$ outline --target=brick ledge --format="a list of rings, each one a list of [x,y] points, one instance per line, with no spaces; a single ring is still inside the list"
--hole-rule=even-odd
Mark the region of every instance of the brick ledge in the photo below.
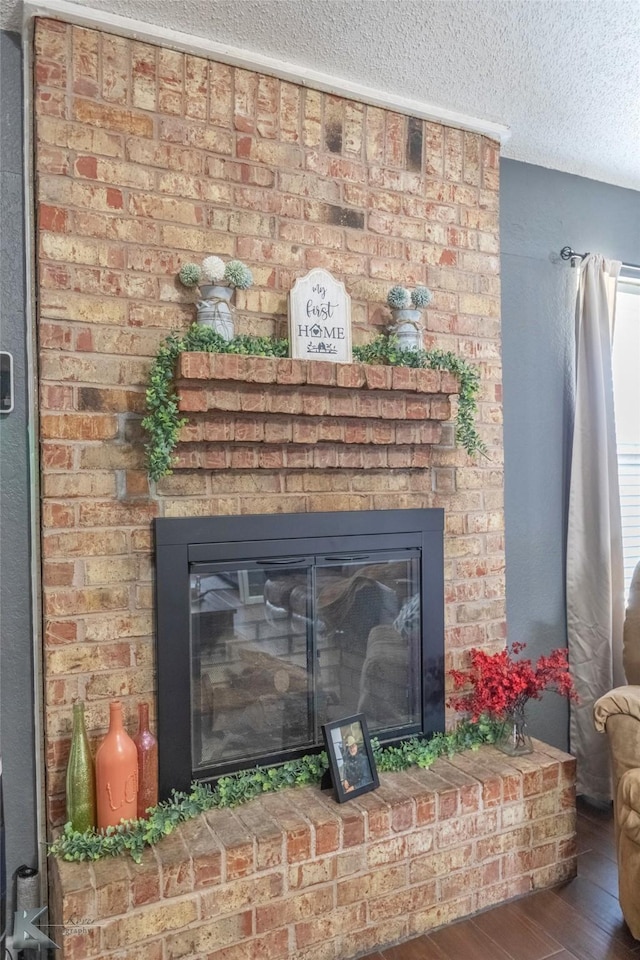
[[[180,433],[176,467],[185,469],[334,468],[375,469],[424,467],[430,465],[430,447],[441,442],[443,422],[451,417],[450,396],[460,388],[456,376],[438,371],[362,364],[339,364],[331,362],[252,357],[194,352],[180,355],[177,386],[180,411],[189,415],[189,422]]]
[[[433,370],[367,364],[356,362],[348,364],[320,361],[194,352],[185,352],[180,355],[178,365],[178,379],[234,381],[284,385],[301,385],[334,386],[353,389],[390,390],[452,395],[458,392],[459,386],[458,379],[450,373]]]
[[[341,806],[311,786],[265,796],[233,810],[216,810],[182,826],[154,848],[146,851],[140,866],[124,858],[89,864],[53,863],[51,909],[63,932],[64,958],[135,960],[150,958],[265,956],[274,960],[305,956],[324,945],[324,956],[343,960],[392,944],[534,890],[553,885],[575,875],[575,760],[556,749],[535,741],[535,753],[525,758],[508,758],[489,746],[436,762],[429,770],[381,775],[381,789]]]

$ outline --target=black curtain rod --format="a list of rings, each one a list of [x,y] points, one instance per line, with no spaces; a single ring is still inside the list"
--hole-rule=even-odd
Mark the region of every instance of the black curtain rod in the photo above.
[[[575,265],[574,260],[582,260],[590,254],[586,253],[582,254],[576,252],[569,246],[564,246],[560,252],[561,259],[566,261],[570,260],[573,267]],[[640,264],[623,263],[622,267],[627,269],[640,270]]]

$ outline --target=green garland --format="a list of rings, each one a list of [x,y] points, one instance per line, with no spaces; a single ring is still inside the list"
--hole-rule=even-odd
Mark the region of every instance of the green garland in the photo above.
[[[487,455],[487,448],[478,433],[475,423],[475,417],[477,410],[477,397],[480,386],[480,378],[477,368],[452,352],[435,349],[427,351],[422,349],[400,349],[397,338],[381,335],[365,346],[353,348],[353,357],[363,363],[380,364],[447,371],[459,379],[458,406],[456,421],[456,439],[471,457],[477,454]]]
[[[49,853],[66,861],[92,861],[127,853],[139,864],[145,847],[156,843],[169,834],[181,823],[188,821],[209,810],[237,806],[265,793],[278,791],[290,787],[319,783],[328,766],[326,753],[322,752],[272,767],[256,768],[219,779],[214,787],[201,783],[194,783],[189,793],[174,791],[170,800],[162,802],[152,809],[148,818],[130,821],[115,827],[108,827],[102,834],[93,829],[81,833],[73,830],[70,823],[66,824],[63,832],[49,848]],[[439,733],[427,740],[415,737],[392,746],[382,747],[374,738],[372,742],[375,761],[379,772],[399,772],[414,765],[425,769],[441,756],[449,757],[463,750],[476,749],[481,745],[494,743],[503,727],[500,722],[485,717],[477,722],[463,721],[451,734]]]
[[[180,429],[188,421],[180,416],[174,382],[177,359],[182,352],[208,352],[286,358],[289,354],[288,340],[258,337],[238,336],[228,342],[211,329],[194,323],[183,337],[169,335],[161,347],[151,368],[146,395],[147,414],[141,423],[149,438],[146,446],[148,475],[154,481],[172,472],[174,453]],[[452,353],[439,350],[399,350],[397,338],[381,335],[368,345],[353,348],[353,356],[358,362],[433,369],[450,372],[458,377],[460,386],[456,428],[456,439],[470,455],[486,454],[486,448],[477,431],[475,424],[479,386],[479,375],[477,369]]]

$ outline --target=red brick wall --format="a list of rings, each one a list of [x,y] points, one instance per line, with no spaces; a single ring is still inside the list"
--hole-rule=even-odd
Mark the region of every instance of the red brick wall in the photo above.
[[[163,516],[444,506],[446,510],[447,665],[458,662],[470,645],[500,645],[505,637],[498,228],[498,147],[487,138],[346,100],[192,56],[48,20],[38,20],[35,33],[35,120],[42,495],[44,642],[48,783],[51,822],[63,816],[63,785],[73,699],[85,699],[89,727],[96,738],[105,730],[109,698],[120,696],[131,719],[139,699],[153,697],[151,518]],[[482,377],[479,420],[492,459],[473,461],[453,445],[450,423],[428,469],[309,469],[210,472],[184,470],[150,489],[145,474],[140,422],[150,361],[167,333],[185,330],[194,318],[193,296],[174,279],[180,264],[210,253],[247,260],[257,281],[250,291],[237,293],[240,331],[266,335],[285,332],[287,293],[295,279],[317,264],[334,271],[351,292],[354,343],[367,342],[386,322],[385,294],[392,283],[426,283],[434,292],[424,343],[456,351],[479,364]]]

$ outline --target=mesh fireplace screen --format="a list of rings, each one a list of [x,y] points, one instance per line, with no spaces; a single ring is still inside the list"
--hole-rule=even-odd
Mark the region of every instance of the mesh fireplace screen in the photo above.
[[[185,789],[193,779],[206,780],[260,763],[274,763],[322,748],[321,724],[364,712],[370,730],[384,741],[444,729],[443,513],[440,509],[349,513],[170,519],[156,520],[156,591],[159,753],[161,794],[166,797],[172,788]]]

